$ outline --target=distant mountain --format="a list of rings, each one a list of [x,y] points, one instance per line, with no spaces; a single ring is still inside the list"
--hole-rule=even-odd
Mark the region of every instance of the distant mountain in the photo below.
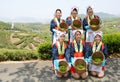
[[[27,23],[35,23],[36,22],[44,24],[49,23],[50,23],[50,20],[52,19],[48,18],[43,18],[45,19],[38,17],[40,18],[30,17],[18,17],[13,19],[5,17],[0,17],[0,20],[6,22],[14,22]],[[115,15],[101,12],[95,13],[97,15],[102,19],[115,18],[120,17],[120,15]],[[79,14],[79,15],[82,19],[87,15],[84,14]]]
[[[97,15],[101,18],[103,19],[110,18],[117,18],[119,16],[115,15],[106,13],[100,12],[98,13],[94,13]]]
[[[0,20],[6,22],[11,22],[24,23],[37,23],[35,22],[46,24],[44,23],[49,23],[50,21],[50,19],[44,19],[32,17],[23,17],[11,18],[13,19],[5,17],[0,17]]]
[[[120,17],[120,16],[107,13],[101,12],[96,13],[94,14],[97,15],[102,19],[115,18]],[[79,14],[79,15],[82,19],[87,15],[84,14]]]

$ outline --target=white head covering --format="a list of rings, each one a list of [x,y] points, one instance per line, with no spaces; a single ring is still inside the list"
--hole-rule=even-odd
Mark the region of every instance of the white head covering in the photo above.
[[[78,12],[79,10],[80,9],[76,6],[73,6],[71,10],[72,11],[75,9],[77,9]]]
[[[82,34],[83,34],[83,30],[77,30],[73,30],[73,37],[77,31],[78,31]]]
[[[57,34],[57,40],[61,37],[59,36],[65,35],[65,32],[58,31]]]
[[[103,35],[102,31],[95,31],[94,34],[94,39],[96,35],[98,35],[102,37],[102,33]]]

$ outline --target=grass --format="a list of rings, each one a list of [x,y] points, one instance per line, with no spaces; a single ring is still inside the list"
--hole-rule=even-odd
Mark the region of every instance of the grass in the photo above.
[[[16,49],[16,46],[11,43],[10,40],[10,36],[11,32],[5,30],[3,31],[0,30],[0,48],[15,49]]]

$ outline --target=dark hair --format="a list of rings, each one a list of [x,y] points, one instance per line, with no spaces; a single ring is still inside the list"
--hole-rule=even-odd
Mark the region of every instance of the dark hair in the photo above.
[[[100,36],[98,37],[103,38],[98,34],[93,38],[96,38],[96,36]]]
[[[77,12],[79,11],[75,8],[71,11],[75,11]]]
[[[89,6],[88,7],[86,12],[88,13],[88,9],[93,7]]]
[[[78,11],[75,7],[71,12],[72,15],[72,11],[76,11],[78,14]]]
[[[56,9],[55,13],[57,13],[57,11],[61,11],[59,12],[62,13],[61,9]]]
[[[81,32],[79,31],[76,31],[75,34],[75,36],[77,32],[79,32],[81,35]]]

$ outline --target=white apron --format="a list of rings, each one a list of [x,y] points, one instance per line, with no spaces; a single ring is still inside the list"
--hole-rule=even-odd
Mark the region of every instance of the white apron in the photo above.
[[[96,32],[91,30],[91,29],[88,29],[86,33],[86,42],[93,42],[94,40],[94,32]]]
[[[102,70],[102,66],[98,66],[91,63],[93,62],[90,62],[89,65],[89,70],[92,71],[101,72]]]

